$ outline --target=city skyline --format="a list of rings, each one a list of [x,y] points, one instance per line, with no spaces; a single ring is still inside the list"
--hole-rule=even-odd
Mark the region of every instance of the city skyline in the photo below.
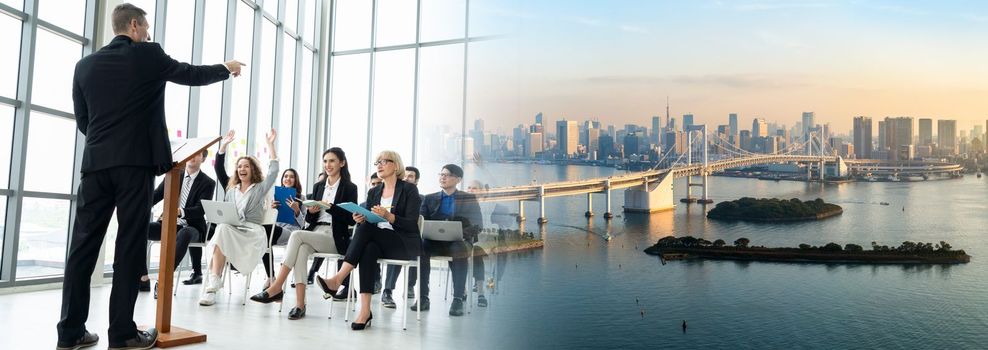
[[[988,79],[988,47],[978,44],[988,31],[988,5],[973,2],[921,3],[838,1],[757,1],[729,2],[713,1],[642,3],[626,4],[545,1],[502,5],[501,13],[511,30],[507,40],[516,40],[517,57],[507,54],[497,57],[510,63],[511,84],[503,89],[508,96],[486,98],[499,101],[500,111],[481,109],[466,117],[497,119],[488,128],[506,130],[542,111],[548,120],[575,119],[596,119],[617,125],[630,123],[647,124],[652,116],[665,116],[666,97],[670,100],[670,114],[680,120],[683,114],[693,114],[695,124],[717,124],[730,113],[738,113],[744,126],[757,117],[793,126],[803,111],[814,111],[818,120],[849,131],[854,116],[954,119],[961,130],[982,124],[988,115],[982,99],[988,91],[982,82]]]

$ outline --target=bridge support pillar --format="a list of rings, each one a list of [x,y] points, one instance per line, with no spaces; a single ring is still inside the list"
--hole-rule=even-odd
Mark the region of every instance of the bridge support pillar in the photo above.
[[[702,203],[704,204],[708,203],[709,199],[708,198],[708,176],[706,172],[706,170],[704,170],[702,174]]]
[[[524,200],[519,200],[518,203],[518,213],[517,220],[518,222],[522,222],[526,220],[525,216],[524,207]]]
[[[587,193],[587,210],[585,213],[585,217],[589,218],[593,216],[594,214],[593,215],[592,197],[593,193]]]
[[[810,182],[812,179],[812,163],[806,163],[807,173],[807,182]]]
[[[673,199],[673,179],[672,172],[662,173],[660,181],[649,183],[646,179],[641,187],[638,186],[625,190],[625,199],[624,212],[630,212],[649,213],[673,209],[675,205]]]
[[[609,178],[605,183],[605,192],[604,190],[605,198],[605,207],[604,219],[611,219],[613,216],[611,209],[611,181]]]
[[[539,208],[540,214],[538,220],[538,224],[544,224],[548,222],[545,213],[545,190],[544,186],[539,186]]]
[[[826,173],[825,165],[825,161],[823,160],[822,159],[819,163],[819,177],[820,181],[824,181],[825,179],[825,171]]]

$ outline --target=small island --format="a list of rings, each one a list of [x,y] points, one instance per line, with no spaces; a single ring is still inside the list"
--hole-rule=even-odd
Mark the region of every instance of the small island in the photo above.
[[[796,198],[790,199],[763,198],[759,199],[747,197],[736,200],[717,203],[716,207],[707,213],[707,218],[722,220],[733,220],[763,222],[776,222],[797,221],[818,220],[842,214],[844,210],[839,205],[828,203],[819,198],[811,201],[802,201]]]
[[[750,242],[747,238],[740,238],[734,241],[732,246],[728,246],[725,241],[719,239],[713,242],[701,238],[668,236],[661,239],[654,245],[645,249],[644,252],[651,255],[658,255],[665,260],[707,259],[778,262],[817,263],[882,264],[957,264],[970,262],[970,256],[963,250],[954,250],[948,242],[940,241],[938,244],[906,241],[896,248],[871,242],[871,250],[865,250],[862,246],[855,244],[840,245],[832,242],[819,247],[801,243],[798,247],[788,247],[770,248],[759,246],[749,246]]]

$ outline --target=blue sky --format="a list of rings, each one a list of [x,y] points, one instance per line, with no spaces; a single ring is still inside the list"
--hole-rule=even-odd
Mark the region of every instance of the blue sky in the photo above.
[[[988,2],[968,1],[621,1],[478,1],[478,11],[495,19],[498,29],[509,32],[507,51],[490,61],[490,77],[480,83],[503,84],[499,94],[478,99],[477,104],[492,106],[483,112],[488,119],[495,114],[505,127],[529,120],[539,110],[553,120],[598,118],[610,124],[645,123],[649,115],[664,114],[665,95],[670,95],[673,116],[693,112],[699,122],[725,123],[727,113],[740,112],[743,125],[756,116],[792,125],[803,111],[815,111],[818,117],[841,129],[849,128],[852,116],[905,116],[957,119],[963,131],[988,118]]]

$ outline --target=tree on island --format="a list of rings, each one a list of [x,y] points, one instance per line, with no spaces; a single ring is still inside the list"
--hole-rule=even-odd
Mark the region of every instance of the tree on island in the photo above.
[[[747,248],[749,243],[751,241],[747,238],[742,237],[734,241],[734,246],[738,248]]]
[[[718,248],[724,247],[726,244],[726,242],[722,239],[718,239],[713,242],[713,247]]]

